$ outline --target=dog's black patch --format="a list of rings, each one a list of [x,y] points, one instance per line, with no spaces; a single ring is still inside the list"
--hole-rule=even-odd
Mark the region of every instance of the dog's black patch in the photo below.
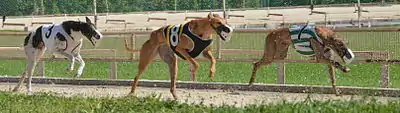
[[[32,32],[30,32],[25,38],[24,42],[24,46],[26,46],[27,45],[32,34]]]
[[[81,24],[82,26],[83,22],[70,21],[66,21],[62,23],[62,26],[63,28],[70,37],[74,40],[74,37],[71,36],[71,30],[76,31],[80,31],[81,27]]]
[[[97,32],[95,31],[96,27],[93,25],[95,24],[75,21],[66,21],[62,23],[62,26],[63,28],[70,37],[74,40],[74,37],[71,36],[71,30],[76,31],[80,31],[86,38],[92,42],[92,37],[96,36]]]
[[[42,27],[37,28],[36,32],[33,37],[32,41],[32,45],[33,47],[38,49],[39,48],[39,44],[42,43],[44,43],[42,37],[42,28],[44,27],[40,26]]]
[[[71,30],[75,31],[79,31],[80,30],[80,26],[82,23],[83,22],[70,21],[66,21],[62,23],[62,26],[64,30],[65,30],[67,34],[71,35]]]
[[[66,41],[66,37],[60,33],[57,33],[55,38],[56,38],[61,41]]]

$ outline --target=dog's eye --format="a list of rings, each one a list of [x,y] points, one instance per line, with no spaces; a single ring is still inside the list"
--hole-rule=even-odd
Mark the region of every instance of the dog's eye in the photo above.
[[[222,22],[218,22],[216,23],[222,25]]]

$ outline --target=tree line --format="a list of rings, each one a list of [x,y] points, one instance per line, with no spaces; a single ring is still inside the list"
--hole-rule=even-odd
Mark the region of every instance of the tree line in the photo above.
[[[223,5],[222,4],[222,0],[97,0],[97,13],[114,12],[124,12],[147,11],[180,10],[193,10],[216,9],[221,9]],[[85,13],[89,13],[93,12],[93,0],[0,0],[0,15],[14,16],[21,15],[44,14],[70,14]],[[254,8],[265,7],[288,6],[309,5],[313,1],[313,5],[326,4],[335,4],[352,3],[356,3],[357,0],[226,0],[226,8]],[[380,2],[383,0],[361,0],[362,3]],[[385,0],[390,2],[395,0]]]

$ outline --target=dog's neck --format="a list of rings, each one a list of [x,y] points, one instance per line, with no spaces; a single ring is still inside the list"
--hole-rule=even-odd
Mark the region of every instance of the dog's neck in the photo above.
[[[200,18],[202,19],[191,20],[189,23],[189,27],[193,33],[199,36],[204,40],[211,39],[211,34],[215,32],[215,31],[212,27],[209,20],[207,19],[209,18]]]
[[[339,38],[335,36],[334,32],[325,27],[317,26],[315,28],[317,35],[321,38],[323,43],[329,44],[333,43],[333,41],[332,43],[333,39]]]
[[[70,36],[76,41],[80,41],[84,39],[82,38],[85,37],[81,32],[82,31],[77,31],[71,30],[70,34],[71,32]]]

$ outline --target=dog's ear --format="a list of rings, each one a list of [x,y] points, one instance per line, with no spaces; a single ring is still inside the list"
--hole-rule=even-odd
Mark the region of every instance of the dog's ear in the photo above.
[[[214,15],[211,11],[208,15],[208,19],[210,20],[214,18]]]
[[[213,17],[221,18],[219,14],[213,14]]]
[[[6,16],[2,16],[2,23],[4,23],[6,19]]]
[[[92,23],[90,19],[88,17],[84,17],[86,18],[86,23]]]

